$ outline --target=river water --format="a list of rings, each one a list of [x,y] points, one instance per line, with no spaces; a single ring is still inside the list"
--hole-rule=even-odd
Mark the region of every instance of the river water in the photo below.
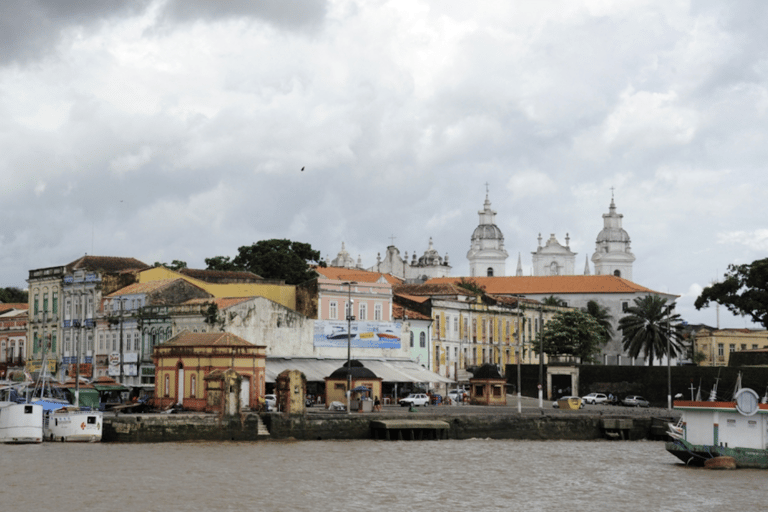
[[[664,450],[662,442],[558,441],[475,440],[406,442],[364,441],[253,442],[249,443],[78,444],[0,445],[0,510],[59,512],[101,510],[140,511],[338,511],[356,510],[389,511],[553,511],[663,511],[756,510],[764,507],[766,471],[754,470],[717,471],[685,467]]]

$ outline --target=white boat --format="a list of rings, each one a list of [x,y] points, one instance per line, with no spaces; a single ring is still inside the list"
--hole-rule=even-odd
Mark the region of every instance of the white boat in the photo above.
[[[12,386],[5,386],[0,389],[6,396],[0,402],[0,443],[40,443],[43,439],[43,409],[40,405],[21,403],[9,400],[11,393],[15,388]]]
[[[44,424],[45,441],[80,442],[100,442],[102,438],[103,413],[99,411],[88,411],[75,407],[64,407],[46,413]]]
[[[731,457],[738,468],[761,468],[768,469],[768,404],[761,403],[756,392],[748,388],[742,388],[729,400],[717,400],[715,395],[708,401],[675,401],[674,408],[682,412],[681,423],[669,425],[669,434],[673,441],[666,442],[666,449],[688,465],[704,466],[712,459],[720,457]]]

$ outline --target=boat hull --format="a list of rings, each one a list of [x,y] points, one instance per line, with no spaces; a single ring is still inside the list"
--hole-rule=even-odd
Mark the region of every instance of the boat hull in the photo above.
[[[0,408],[0,442],[5,443],[19,444],[30,443],[41,443],[43,439],[43,408],[37,405],[29,404],[4,403]]]
[[[734,459],[737,468],[745,468],[768,469],[768,450],[764,450],[751,448],[744,448],[709,445],[694,445],[680,439],[665,443],[665,447],[668,452],[675,456],[687,465],[696,466],[704,466],[705,462],[716,457],[730,457]]]
[[[44,432],[46,441],[79,442],[100,442],[102,438],[103,420],[103,413],[96,411],[82,411],[61,409],[61,410],[50,412],[47,417]]]

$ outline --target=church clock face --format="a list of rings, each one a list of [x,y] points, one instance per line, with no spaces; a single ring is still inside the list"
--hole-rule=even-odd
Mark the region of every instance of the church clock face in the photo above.
[[[746,416],[753,416],[759,409],[757,393],[751,389],[747,388],[742,388],[736,395],[736,409],[742,414]]]

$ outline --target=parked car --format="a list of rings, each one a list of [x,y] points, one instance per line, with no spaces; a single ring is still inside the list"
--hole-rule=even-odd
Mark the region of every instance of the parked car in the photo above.
[[[455,389],[457,390],[452,390],[448,392],[447,398],[452,401],[457,402],[458,402],[462,401],[465,396],[468,396],[468,392],[464,390],[460,389]]]
[[[265,396],[265,400],[268,412],[269,411],[274,410],[276,407],[276,395],[274,394],[266,394]]]
[[[608,398],[606,394],[600,393],[590,393],[582,398],[582,402],[589,404],[597,404],[607,402]]]
[[[574,396],[563,396],[557,400],[553,401],[552,406],[554,408],[559,408],[558,400],[566,400],[574,398],[577,399],[580,397]],[[582,400],[580,404],[579,408],[583,408],[584,406],[584,401]]]
[[[635,407],[649,407],[649,402],[641,396],[637,395],[629,395],[622,400],[622,405],[626,406]]]
[[[410,393],[407,397],[400,400],[399,402],[401,406],[429,406],[429,398],[426,394],[422,393]]]

